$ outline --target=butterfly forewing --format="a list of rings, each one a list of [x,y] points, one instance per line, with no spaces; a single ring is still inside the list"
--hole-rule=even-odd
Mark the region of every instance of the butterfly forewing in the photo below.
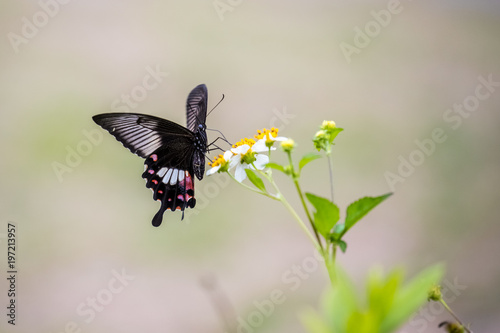
[[[204,154],[206,150],[206,140],[205,125],[207,102],[207,87],[203,84],[193,89],[187,99],[187,117],[188,129],[173,122],[160,118],[148,115],[133,113],[107,113],[94,116],[93,120],[111,134],[127,148],[135,154],[145,158],[145,169],[142,176],[146,181],[146,186],[153,191],[153,198],[161,202],[161,207],[154,217],[152,222],[155,227],[161,224],[164,211],[168,209],[173,210],[181,210],[183,218],[185,208],[193,208],[196,202],[194,195],[194,175],[202,180],[204,169]]]
[[[194,134],[185,128],[173,122],[160,118],[144,114],[128,113],[107,113],[94,116],[93,120],[111,134],[127,148],[133,153],[145,158],[161,147],[169,143],[172,139],[183,138],[187,142],[193,138]]]
[[[200,123],[204,128],[206,119],[207,112],[208,94],[206,86],[204,84],[200,84],[192,90],[187,99],[186,105],[187,127],[190,131],[195,132],[198,130]]]

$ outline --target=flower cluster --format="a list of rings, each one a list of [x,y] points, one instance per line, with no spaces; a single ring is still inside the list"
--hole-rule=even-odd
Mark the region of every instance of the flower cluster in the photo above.
[[[247,168],[260,170],[264,169],[267,163],[269,163],[269,156],[262,154],[277,149],[273,147],[274,141],[285,141],[287,138],[277,136],[279,130],[273,127],[274,128],[268,129],[258,130],[253,139],[245,138],[233,145],[231,149],[215,157],[209,164],[212,168],[207,171],[207,175],[211,175],[215,173],[227,172],[234,167],[236,167],[234,176],[237,181],[242,182],[246,177],[245,169]]]
[[[334,121],[327,121],[325,120],[320,127],[320,129],[315,135],[313,141],[316,148],[319,152],[322,149],[329,153],[330,149],[330,146],[338,133],[343,130],[341,128],[337,128]]]

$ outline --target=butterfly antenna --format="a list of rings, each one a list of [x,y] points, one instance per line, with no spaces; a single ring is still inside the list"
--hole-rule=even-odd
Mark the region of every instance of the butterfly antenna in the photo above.
[[[210,111],[207,115],[208,118],[208,114],[209,116],[211,112],[222,102],[225,97],[224,93],[223,95],[222,93],[222,98],[220,100]]]
[[[220,139],[222,140],[231,146],[233,145],[229,142],[221,131],[215,129],[211,129],[207,128],[206,130],[210,131],[214,131],[219,133],[221,136],[216,138],[213,142],[207,146],[214,145],[215,142]]]

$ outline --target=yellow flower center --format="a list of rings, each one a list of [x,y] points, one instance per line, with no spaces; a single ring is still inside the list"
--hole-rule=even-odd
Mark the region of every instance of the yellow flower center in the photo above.
[[[219,156],[214,157],[213,161],[208,163],[210,167],[215,167],[219,165],[220,165],[225,162],[225,161],[222,154],[217,155]]]
[[[236,143],[232,145],[232,148],[236,148],[238,147],[246,144],[250,146],[251,148],[256,142],[256,141],[252,139],[244,138],[243,139]]]
[[[232,148],[236,148],[240,146],[247,145],[251,148],[257,141],[263,138],[266,138],[266,146],[271,147],[273,143],[270,137],[276,138],[278,134],[279,129],[272,127],[271,129],[267,129],[257,130],[257,133],[252,140],[252,138],[244,138],[232,145]],[[207,164],[212,167],[216,167],[220,165],[224,167],[227,163],[222,154],[217,155],[219,156],[214,157],[212,161]],[[242,156],[242,160],[248,164],[250,164],[256,160],[254,152],[250,148],[247,153]]]
[[[277,136],[279,129],[273,127],[269,130],[265,128],[262,130],[257,130],[257,132],[258,134],[254,136],[255,138],[255,139],[259,140],[265,137],[266,139],[266,141],[270,141],[270,135],[273,137],[277,137]]]

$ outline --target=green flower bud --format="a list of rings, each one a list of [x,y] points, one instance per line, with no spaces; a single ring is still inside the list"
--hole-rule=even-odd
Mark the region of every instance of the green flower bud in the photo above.
[[[288,139],[286,140],[281,142],[281,146],[286,153],[290,152],[294,149],[295,145],[295,144],[294,140],[290,139]]]
[[[334,121],[326,121],[326,120],[322,122],[321,129],[327,131],[331,131],[336,128],[336,125]]]
[[[428,292],[428,301],[440,301],[442,297],[441,288],[441,286],[437,285],[435,285],[431,287],[431,288]]]

